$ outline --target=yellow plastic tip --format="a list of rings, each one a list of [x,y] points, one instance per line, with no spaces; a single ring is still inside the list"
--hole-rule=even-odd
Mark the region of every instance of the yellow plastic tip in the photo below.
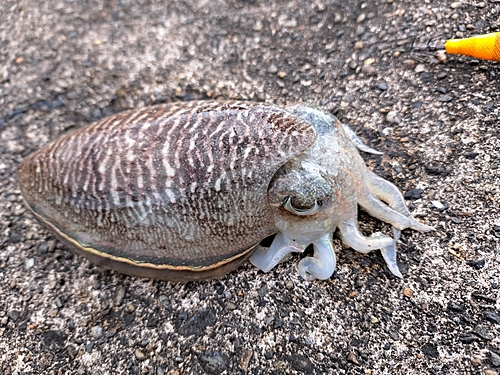
[[[463,39],[451,39],[446,41],[445,45],[445,49],[448,54],[460,54],[480,59],[487,60],[500,61],[500,32],[485,34]]]

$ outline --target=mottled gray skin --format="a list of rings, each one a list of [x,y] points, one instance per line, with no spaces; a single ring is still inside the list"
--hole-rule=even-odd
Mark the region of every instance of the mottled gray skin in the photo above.
[[[398,230],[409,227],[423,231],[431,229],[413,219],[396,187],[376,176],[367,169],[356,148],[374,152],[358,139],[352,131],[327,112],[310,105],[297,105],[284,108],[260,103],[203,101],[165,104],[112,116],[64,136],[26,158],[19,169],[19,179],[23,197],[38,218],[63,241],[95,263],[134,275],[180,281],[217,277],[235,268],[249,256],[262,239],[277,233],[270,249],[259,247],[251,258],[252,263],[267,272],[289,253],[303,250],[310,244],[314,244],[315,254],[299,262],[300,274],[307,280],[329,278],[335,269],[335,255],[332,243],[333,232],[338,228],[345,243],[362,253],[380,248],[390,268],[397,276],[395,240],[388,236],[376,234],[370,238],[362,236],[357,229],[357,205],[361,205],[372,215],[393,225]]]
[[[68,244],[97,263],[136,275],[176,280],[187,280],[216,276],[237,266],[262,239],[276,232],[267,202],[267,187],[272,177],[283,164],[311,145],[316,140],[316,133],[310,125],[277,106],[243,102],[190,102],[165,104],[112,116],[64,136],[26,158],[19,169],[19,179],[23,197],[39,219]],[[232,267],[221,267],[234,262]]]

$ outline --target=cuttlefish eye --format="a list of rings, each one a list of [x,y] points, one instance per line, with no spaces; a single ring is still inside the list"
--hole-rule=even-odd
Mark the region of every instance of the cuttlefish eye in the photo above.
[[[304,201],[299,198],[295,196],[285,196],[283,203],[283,207],[294,214],[301,216],[311,215],[317,212],[321,207],[323,203],[321,200],[316,200],[313,202],[309,201],[309,202]]]

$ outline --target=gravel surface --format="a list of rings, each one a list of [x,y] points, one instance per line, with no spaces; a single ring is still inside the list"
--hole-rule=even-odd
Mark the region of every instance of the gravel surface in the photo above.
[[[500,374],[500,183],[499,64],[452,56],[443,63],[433,63],[429,52],[421,62],[409,53],[415,37],[459,37],[500,30],[500,1],[383,1],[217,0],[168,2],[113,0],[106,2],[87,0],[61,1],[3,0],[0,6],[0,370],[2,374],[340,374]],[[219,280],[181,284],[134,278],[92,266],[86,259],[73,255],[37,222],[22,203],[15,171],[23,157],[68,130],[123,110],[164,102],[207,98],[257,100],[281,104],[306,101],[320,104],[351,125],[369,145],[384,152],[383,157],[363,155],[369,167],[401,188],[414,215],[438,230],[428,234],[405,230],[398,246],[404,281],[392,277],[378,252],[364,256],[344,247],[337,241],[339,269],[330,280],[307,283],[297,275],[298,254],[266,275],[248,264]],[[360,221],[363,231],[390,230],[386,225],[361,213]]]

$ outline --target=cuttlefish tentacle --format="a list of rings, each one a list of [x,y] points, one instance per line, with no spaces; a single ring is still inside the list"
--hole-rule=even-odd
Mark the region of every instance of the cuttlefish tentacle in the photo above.
[[[401,232],[399,231],[408,227],[423,232],[427,232],[435,229],[415,220],[409,211],[405,203],[402,195],[396,187],[391,183],[382,179],[370,171],[367,174],[367,184],[370,190],[380,199],[386,202],[393,209],[406,217],[409,223],[405,228],[399,227],[393,222],[389,220],[385,220],[393,225],[394,243],[391,245],[381,249],[381,253],[390,271],[396,276],[402,279],[403,277],[397,264],[397,257],[396,244],[399,239]]]
[[[364,210],[372,216],[378,219],[389,223],[396,228],[400,230],[406,229],[412,225],[411,220],[403,214],[398,212],[383,202],[376,196],[369,191],[363,184],[358,192],[358,203]]]
[[[291,241],[287,241],[284,234],[282,232],[278,232],[275,237],[270,247],[265,247],[258,245],[255,251],[249,259],[252,264],[263,271],[268,272],[278,264],[289,254],[293,252],[303,252],[307,246],[302,244],[290,245]]]
[[[372,216],[389,223],[393,226],[394,239],[392,243],[380,249],[382,255],[390,271],[396,276],[402,278],[402,275],[397,265],[397,259],[396,244],[399,239],[401,230],[408,228],[412,228],[424,232],[435,229],[417,221],[410,213],[399,190],[391,183],[379,177],[372,172],[367,170],[360,179],[351,173],[350,174],[357,187],[358,192],[357,197],[359,205]],[[370,237],[378,238],[380,234],[376,233]]]
[[[358,149],[365,152],[376,155],[382,155],[383,153],[372,148],[366,145],[356,134],[348,125],[342,124],[343,129],[346,134],[357,149]]]
[[[336,268],[336,259],[332,241],[332,233],[326,233],[317,240],[313,242],[314,252],[314,257],[307,257],[301,260],[298,265],[300,274],[306,281],[312,281],[315,279],[324,280],[329,278],[334,272]]]
[[[434,230],[434,228],[421,223],[414,219],[407,207],[405,203],[402,195],[396,186],[390,182],[379,177],[367,169],[365,176],[366,176],[366,183],[370,191],[378,198],[388,203],[388,205],[396,211],[408,218],[410,224],[408,227],[422,232],[426,232]]]
[[[397,262],[397,255],[396,244],[399,239],[401,231],[393,226],[393,231],[394,239],[393,243],[385,247],[380,249],[382,257],[385,261],[388,268],[394,275],[402,279],[404,278],[400,271]],[[375,233],[371,236],[377,236],[381,233]]]
[[[396,244],[400,236],[400,230],[410,227],[412,224],[409,218],[402,213],[396,211],[371,192],[362,179],[357,177],[350,171],[344,170],[345,173],[349,175],[357,190],[357,200],[359,205],[371,215],[392,225],[394,237],[393,241],[386,246],[380,248],[381,253],[390,271],[396,276],[402,278],[402,275],[397,265],[397,259]],[[370,238],[373,239],[388,237],[380,233],[373,233]]]
[[[400,230],[410,228],[423,232],[427,232],[435,229],[419,222],[415,219],[409,211],[402,195],[398,188],[390,182],[383,179],[368,169],[362,167],[358,170],[362,172],[362,181],[356,178],[354,174],[350,173],[354,179],[358,180],[356,184],[358,188],[364,190],[365,186],[372,193],[371,195],[361,192],[358,196],[360,205],[371,215],[390,223]],[[382,155],[383,153],[373,149],[366,145],[354,132],[349,126],[342,124],[344,131],[356,148],[365,152],[377,155]],[[383,203],[372,198],[373,195],[380,200],[387,203],[394,211],[407,218],[407,221],[399,217],[393,212],[389,213],[389,211],[383,207]],[[352,160],[361,159],[358,154],[351,153]],[[392,217],[395,221],[391,222]]]
[[[358,211],[357,206],[357,202],[353,202],[349,203],[345,202],[341,211],[343,212],[342,219],[338,224],[338,230],[339,228],[341,238],[345,245],[346,245],[361,253],[368,253],[374,250],[380,249],[390,245],[394,242],[391,237],[381,234],[374,237],[367,237],[360,233],[357,222]]]

